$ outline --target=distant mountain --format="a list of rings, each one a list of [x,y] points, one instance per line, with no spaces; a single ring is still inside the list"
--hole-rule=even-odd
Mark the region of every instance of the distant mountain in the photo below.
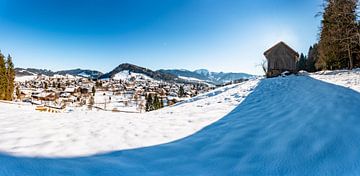
[[[15,68],[16,77],[17,76],[26,76],[41,75],[52,76],[56,74],[60,75],[64,75],[69,74],[69,75],[86,77],[90,78],[95,79],[102,75],[102,73],[98,71],[93,70],[79,69],[65,70],[54,72],[50,70],[44,69],[26,68],[27,69],[21,68]]]
[[[73,69],[71,70],[66,70],[55,72],[55,74],[63,75],[70,74],[68,75],[79,76],[89,78],[96,79],[102,75],[103,75],[103,73],[95,70],[78,69]]]
[[[15,68],[16,77],[17,76],[32,76],[41,74],[44,75],[50,76],[54,75],[54,72],[50,70],[44,69],[29,68],[23,69],[25,68]]]
[[[173,74],[181,78],[182,79],[197,80],[210,83],[217,84],[222,84],[227,82],[234,81],[240,79],[244,79],[249,78],[254,76],[249,74],[243,73],[233,73],[215,72],[211,72],[205,69],[201,69],[193,71],[185,70],[179,70],[173,69],[175,70],[159,70],[160,72]]]
[[[142,74],[149,77],[153,79],[159,80],[170,81],[177,81],[178,79],[179,78],[175,75],[152,70],[142,67],[127,63],[123,63],[125,64],[121,64],[111,71],[100,76],[99,79],[106,79],[113,78],[115,75],[124,71],[129,71],[129,72]]]
[[[182,69],[170,69],[166,70],[164,69],[155,71],[142,67],[127,63],[123,63],[125,64],[121,64],[111,71],[104,74],[98,71],[94,70],[82,69],[78,69],[66,70],[54,72],[50,70],[42,69],[29,68],[25,69],[21,68],[16,68],[15,70],[17,76],[21,76],[38,75],[40,74],[48,76],[52,76],[56,74],[63,75],[70,74],[68,75],[87,77],[93,79],[105,79],[114,78],[118,74],[123,74],[127,71],[134,73],[141,74],[156,80],[161,80],[171,82],[181,82],[185,83],[192,82],[200,83],[221,84],[236,80],[249,78],[253,76],[249,74],[243,73],[235,73],[215,72],[211,72],[205,69],[201,69],[193,71],[186,70]]]
[[[187,79],[185,78],[189,78],[188,79],[194,78],[199,80],[206,81],[208,80],[208,77],[204,75],[200,74],[187,70],[181,69],[182,70],[177,69],[165,70],[161,69],[163,70],[158,70],[159,72],[175,75],[181,78]]]

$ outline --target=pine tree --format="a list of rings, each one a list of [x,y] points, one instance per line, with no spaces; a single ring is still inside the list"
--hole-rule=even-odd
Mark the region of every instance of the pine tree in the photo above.
[[[6,65],[7,83],[6,98],[4,99],[8,100],[12,100],[13,99],[14,87],[15,81],[14,83],[15,78],[15,74],[14,65],[12,61],[12,58],[9,54],[6,61]]]
[[[357,8],[358,0],[325,0],[325,6],[324,10],[320,36],[319,47],[319,58],[315,66],[319,69],[338,69],[347,68],[352,69],[354,65],[354,57],[358,56],[359,44],[359,29],[357,21]]]
[[[146,111],[148,112],[154,110],[153,106],[153,102],[152,95],[149,94],[146,99]]]
[[[6,68],[5,59],[4,55],[0,52],[0,100],[4,100],[6,98],[7,82]]]
[[[178,94],[179,97],[183,97],[185,93],[184,88],[183,86],[180,86]]]
[[[160,105],[160,103],[158,95],[155,95],[153,105],[154,105],[154,109],[152,110],[156,110],[161,108]]]
[[[306,70],[306,58],[302,52],[299,59],[299,61],[297,63],[297,68],[299,71],[302,70]]]
[[[311,72],[316,72],[317,70],[315,66],[316,61],[317,63],[318,57],[318,44],[314,44],[313,46],[310,46],[308,53],[308,55],[306,63],[306,71]]]
[[[48,88],[48,83],[46,82],[44,82],[44,89],[47,90]]]
[[[92,88],[92,92],[93,96],[95,96],[96,90],[94,85]]]
[[[17,99],[21,99],[21,92],[19,88],[19,86],[17,86],[16,89],[16,95]]]

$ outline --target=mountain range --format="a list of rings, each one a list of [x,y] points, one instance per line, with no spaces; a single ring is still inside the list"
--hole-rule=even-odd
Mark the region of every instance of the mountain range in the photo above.
[[[17,76],[22,76],[37,75],[41,74],[43,75],[52,76],[56,74],[61,75],[65,75],[67,74],[75,76],[87,77],[93,79],[108,79],[112,78],[117,74],[124,71],[129,71],[129,72],[142,74],[149,77],[157,80],[161,80],[171,82],[194,82],[216,84],[221,84],[232,81],[240,79],[244,79],[249,78],[254,76],[249,74],[243,73],[239,73],[211,72],[205,69],[201,69],[193,71],[182,69],[163,69],[154,71],[150,69],[127,63],[119,65],[111,71],[106,73],[103,73],[95,70],[81,69],[63,70],[54,72],[50,70],[45,69],[25,68],[16,68],[15,70]]]
[[[220,84],[240,79],[244,79],[254,76],[249,74],[243,73],[233,73],[215,72],[211,72],[205,69],[201,69],[193,71],[186,70],[182,69],[180,70],[176,69],[172,69],[170,70],[158,70],[161,72],[176,75],[180,78],[182,79],[203,81],[209,83]]]

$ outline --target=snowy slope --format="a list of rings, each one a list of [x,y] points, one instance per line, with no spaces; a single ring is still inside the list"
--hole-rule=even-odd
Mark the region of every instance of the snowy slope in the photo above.
[[[16,76],[15,79],[16,82],[24,82],[32,80],[38,77],[37,76],[37,75],[32,76],[28,75],[29,76]]]
[[[353,70],[346,70],[326,71],[322,71],[312,74],[310,74],[311,77],[327,82],[346,87],[350,88],[359,92],[360,92],[360,69],[355,69]]]
[[[159,72],[171,74],[175,75],[182,79],[192,81],[202,82],[206,82],[212,84],[222,84],[233,81],[241,79],[245,79],[252,78],[255,76],[244,73],[233,73],[215,72],[211,72],[205,69],[201,69],[193,71],[186,70],[182,69],[181,70],[177,69],[170,69],[168,70],[158,70]]]
[[[360,127],[360,110],[359,106],[360,94],[350,89],[327,83],[308,77],[286,77],[263,80],[251,94],[233,111],[217,122],[186,138],[166,144],[138,149],[118,151],[86,157],[52,158],[17,157],[5,153],[0,156],[0,175],[145,175],[300,175],[360,175]],[[96,139],[93,143],[101,143]],[[207,99],[203,99],[193,102],[199,102]],[[13,128],[9,123],[7,128]]]
[[[189,81],[202,82],[206,82],[204,80],[196,79],[198,78],[188,77],[182,76],[178,76],[179,78],[185,80]]]
[[[258,80],[253,80],[236,85],[233,85],[215,90],[216,94],[211,92],[192,99],[191,103],[185,103],[172,107],[168,107],[157,111],[146,113],[117,113],[98,111],[86,111],[76,110],[70,113],[62,113],[58,114],[35,112],[35,106],[14,105],[0,103],[0,152],[4,152],[12,155],[43,156],[53,157],[56,156],[76,156],[87,155],[106,152],[117,150],[137,148],[170,142],[185,137],[194,133],[223,117],[238,105],[258,84]]]
[[[142,80],[153,80],[152,78],[144,74],[139,73],[135,73],[128,70],[124,70],[120,72],[115,74],[112,79],[117,80],[129,80],[131,78],[135,78],[137,80],[141,79]]]

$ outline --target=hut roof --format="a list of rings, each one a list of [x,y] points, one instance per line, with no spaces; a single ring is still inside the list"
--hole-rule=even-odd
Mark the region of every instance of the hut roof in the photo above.
[[[293,49],[284,42],[282,41],[281,41],[266,51],[264,53],[265,56],[269,54],[277,48],[283,46],[285,46],[289,52],[298,57],[299,57],[299,54]]]

